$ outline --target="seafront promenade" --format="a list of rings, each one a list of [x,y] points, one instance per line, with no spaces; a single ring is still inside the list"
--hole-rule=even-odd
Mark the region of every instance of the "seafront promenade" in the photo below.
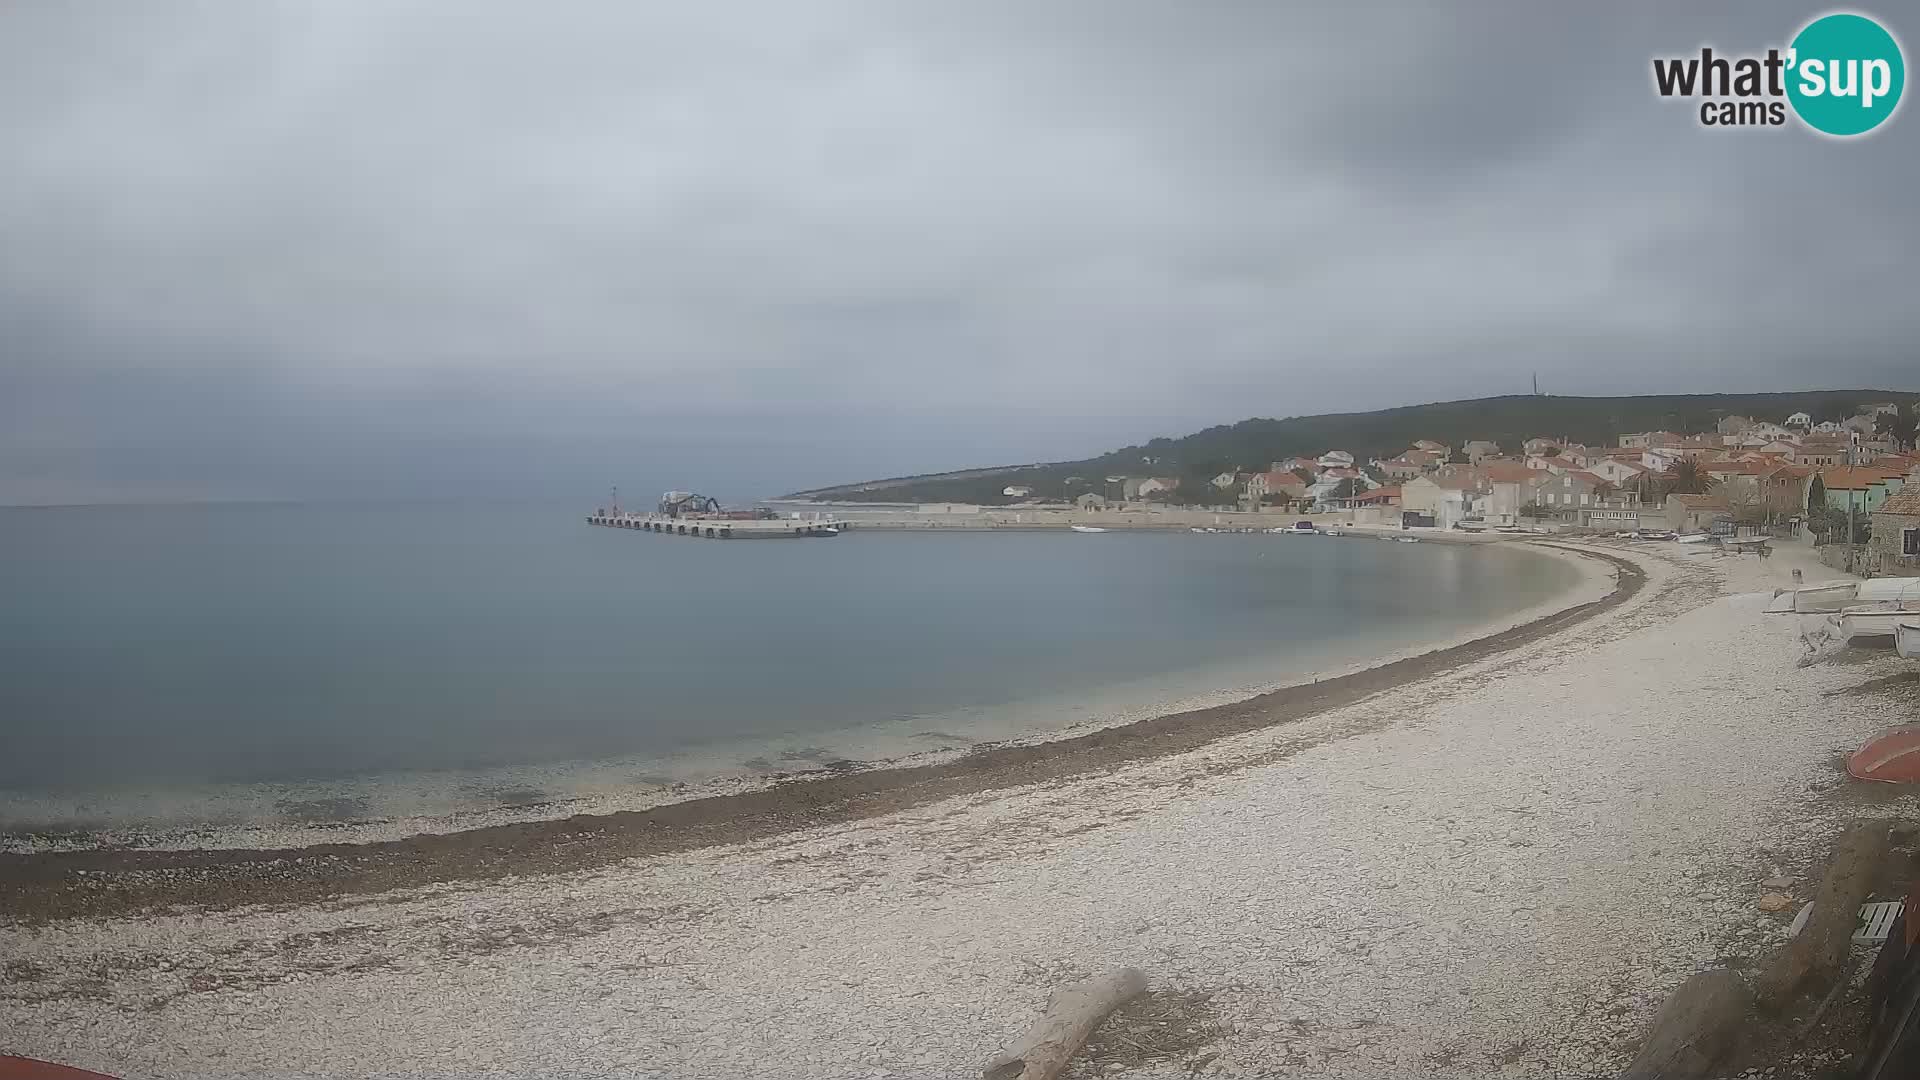
[[[1129,507],[1121,509],[1086,510],[1064,507],[987,507],[964,504],[928,504],[870,509],[858,504],[836,503],[811,504],[773,503],[785,514],[800,513],[803,519],[833,519],[861,531],[1064,529],[1077,525],[1116,531],[1211,529],[1228,532],[1243,531],[1265,532],[1308,520],[1318,530],[1338,530],[1360,534],[1388,533],[1449,542],[1481,543],[1528,538],[1534,534],[1507,534],[1426,528],[1403,529],[1398,523],[1398,511],[1341,511],[1309,513],[1287,510],[1232,511],[1173,507]]]

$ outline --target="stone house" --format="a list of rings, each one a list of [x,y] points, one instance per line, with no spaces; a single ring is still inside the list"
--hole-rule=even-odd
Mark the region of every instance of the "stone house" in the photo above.
[[[1285,499],[1287,503],[1295,503],[1306,499],[1308,487],[1297,475],[1289,471],[1277,470],[1255,474],[1247,481],[1245,492],[1248,499],[1256,504],[1266,503],[1271,495]]]
[[[1730,507],[1725,497],[1717,494],[1670,494],[1665,503],[1667,526],[1676,532],[1691,533],[1707,531],[1715,521],[1730,519]]]
[[[1892,576],[1920,576],[1920,487],[1914,487],[1891,496],[1871,514],[1872,527],[1866,550],[1866,569],[1869,573]]]
[[[1535,498],[1540,504],[1552,509],[1559,518],[1584,526],[1590,524],[1596,510],[1610,511],[1635,509],[1639,503],[1635,494],[1624,490],[1597,474],[1582,470],[1567,470],[1552,475],[1535,488]],[[1617,514],[1601,514],[1602,519],[1616,519]]]
[[[1544,504],[1541,496],[1547,483],[1555,478],[1555,474],[1542,470],[1529,469],[1523,463],[1495,462],[1488,465],[1484,470],[1488,491],[1485,513],[1486,520],[1492,525],[1512,525],[1521,523],[1521,510],[1530,504]]]
[[[1439,528],[1447,528],[1480,512],[1483,495],[1482,482],[1476,471],[1469,467],[1450,466],[1407,482],[1401,486],[1400,503],[1405,511],[1431,516]]]

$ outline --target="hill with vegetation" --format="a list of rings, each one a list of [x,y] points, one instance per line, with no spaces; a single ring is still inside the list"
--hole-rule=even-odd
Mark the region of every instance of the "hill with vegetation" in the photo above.
[[[1920,402],[1920,394],[1877,390],[1827,390],[1785,393],[1591,397],[1519,395],[1416,405],[1371,412],[1249,419],[1175,438],[1161,438],[1078,461],[1026,464],[890,478],[795,493],[792,498],[847,501],[1007,503],[1003,488],[1016,485],[1032,488],[1031,499],[1065,499],[1087,491],[1103,492],[1110,476],[1179,476],[1182,491],[1200,493],[1210,477],[1226,471],[1259,471],[1284,458],[1338,449],[1350,451],[1361,461],[1397,454],[1418,439],[1432,439],[1457,448],[1474,439],[1490,440],[1513,452],[1528,438],[1544,437],[1597,446],[1615,445],[1620,433],[1657,430],[1690,433],[1713,430],[1721,418],[1734,415],[1778,423],[1794,412],[1807,411],[1815,421],[1845,419],[1870,402]]]

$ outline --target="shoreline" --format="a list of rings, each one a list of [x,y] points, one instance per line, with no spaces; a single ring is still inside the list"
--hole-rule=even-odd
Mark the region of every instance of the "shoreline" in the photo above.
[[[1140,966],[1181,1039],[1157,1044],[1158,1019],[1130,1018],[1089,1045],[1090,1059],[1142,1080],[1180,1076],[1549,1077],[1617,1074],[1676,985],[1705,967],[1744,967],[1788,938],[1794,908],[1755,910],[1763,893],[1816,888],[1833,836],[1852,816],[1913,817],[1917,799],[1849,784],[1834,757],[1920,703],[1920,684],[1884,649],[1810,659],[1792,621],[1762,614],[1769,595],[1811,558],[1706,559],[1670,546],[1603,543],[1587,550],[1628,559],[1642,572],[1631,597],[1438,671],[1276,723],[1273,707],[1245,708],[1246,731],[1169,754],[1033,764],[1039,782],[968,792],[957,785],[926,805],[793,807],[758,839],[690,838],[656,855],[601,863],[607,836],[550,834],[553,874],[499,864],[492,875],[377,894],[293,896],[283,879],[311,875],[314,852],[288,852],[250,864],[156,872],[152,879],[226,873],[232,907],[137,910],[131,918],[0,924],[0,947],[13,955],[0,989],[19,1052],[118,1075],[769,1075],[826,1080],[882,1075],[963,1078],[1026,1026],[1058,986],[1123,965]],[[1114,1056],[1145,1034],[1150,1056]],[[417,857],[445,859],[440,837]]]
[[[912,744],[924,734],[901,735],[885,724],[871,723],[783,737],[791,747],[767,737],[713,743],[681,750],[468,770],[404,772],[323,780],[192,785],[15,797],[0,833],[0,856],[95,850],[295,849],[325,844],[358,844],[514,824],[645,810],[674,802],[737,794],[844,773],[942,764],[981,750],[1035,745],[1169,715],[1189,713],[1358,672],[1495,634],[1603,596],[1612,588],[1613,568],[1553,546],[1503,538],[1512,557],[1555,559],[1574,572],[1575,579],[1543,601],[1344,662],[1325,656],[1305,666],[1254,672],[1285,663],[1279,655],[1204,673],[1175,671],[1103,697],[1082,692],[1025,699],[982,721],[930,715],[921,719],[949,744],[926,749]],[[516,797],[487,805],[456,805],[490,790]],[[291,821],[274,812],[289,807],[311,807],[317,816]],[[329,807],[344,808],[340,817],[322,816]],[[1176,691],[1166,685],[1192,682]]]
[[[1268,689],[1222,702],[1077,732],[1071,728],[1032,740],[985,744],[932,761],[898,760],[848,772],[770,777],[750,788],[607,812],[521,820],[354,843],[329,842],[277,847],[97,848],[0,854],[0,921],[34,924],[73,918],[110,917],[186,904],[214,911],[255,904],[295,904],[425,886],[592,869],[628,859],[761,840],[808,828],[876,817],[962,795],[1057,782],[1195,749],[1235,735],[1300,720],[1470,664],[1565,629],[1631,599],[1646,580],[1633,561],[1599,551],[1535,542],[1535,553],[1568,559],[1585,568],[1609,563],[1611,584],[1603,594],[1582,600],[1597,578],[1591,574],[1555,600],[1502,620],[1476,626],[1465,640],[1390,659],[1376,658],[1336,675]]]

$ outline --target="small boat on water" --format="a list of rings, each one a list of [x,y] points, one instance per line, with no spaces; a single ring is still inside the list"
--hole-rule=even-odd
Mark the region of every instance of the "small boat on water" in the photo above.
[[[1106,528],[1075,524],[1069,526],[1070,530],[1080,533],[1104,533],[1108,531]]]
[[[1909,659],[1920,660],[1920,613],[1913,617],[1896,621],[1895,628],[1895,646],[1898,656]]]
[[[1411,544],[1420,542],[1418,538],[1414,537],[1396,537],[1397,542]]]

